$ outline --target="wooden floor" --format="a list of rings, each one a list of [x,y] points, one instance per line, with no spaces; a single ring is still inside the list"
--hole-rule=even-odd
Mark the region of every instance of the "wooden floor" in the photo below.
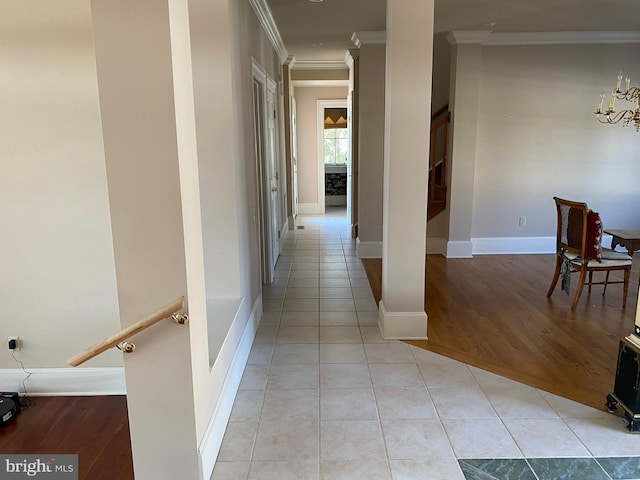
[[[36,397],[34,405],[20,412],[10,424],[0,428],[0,451],[4,454],[79,454],[79,480],[130,480],[134,478],[126,403],[126,396],[101,396],[99,397]]]
[[[600,286],[594,287],[590,296],[585,288],[575,312],[570,311],[571,299],[558,286],[550,299],[545,296],[554,272],[554,255],[502,255],[480,256],[470,259],[447,259],[438,255],[427,255],[425,311],[428,315],[428,340],[407,342],[429,350],[600,409],[604,409],[605,396],[612,391],[615,375],[619,340],[633,332],[638,293],[638,254],[635,259],[626,310],[622,310],[622,285],[610,285],[604,298]],[[364,263],[376,300],[380,300],[381,284],[381,259],[365,259]],[[572,276],[572,293],[575,292],[576,276]]]
[[[610,286],[604,299],[600,287],[595,287],[590,297],[585,290],[575,313],[570,311],[571,300],[558,288],[550,300],[545,297],[555,264],[552,255],[480,256],[470,259],[448,259],[428,254],[426,270],[426,295],[425,308],[428,314],[428,340],[410,343],[604,410],[604,398],[613,388],[619,339],[632,332],[638,294],[638,268],[636,255],[626,312],[621,309],[621,286]],[[125,396],[36,398],[36,405],[20,413],[12,423],[0,429],[0,453],[79,454],[79,480],[129,480],[134,479]],[[380,299],[381,275],[381,260],[363,260],[376,300]]]

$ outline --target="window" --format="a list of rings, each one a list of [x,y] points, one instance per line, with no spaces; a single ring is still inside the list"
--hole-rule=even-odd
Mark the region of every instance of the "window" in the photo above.
[[[324,128],[324,163],[327,165],[346,165],[348,153],[348,135],[347,128]]]

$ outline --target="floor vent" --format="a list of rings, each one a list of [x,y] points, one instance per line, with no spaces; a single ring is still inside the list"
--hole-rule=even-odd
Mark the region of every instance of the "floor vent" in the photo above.
[[[305,229],[305,226],[303,225],[300,225],[296,226],[296,229]]]

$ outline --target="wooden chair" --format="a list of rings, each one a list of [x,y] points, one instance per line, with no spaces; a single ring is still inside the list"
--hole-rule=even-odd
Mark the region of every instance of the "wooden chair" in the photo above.
[[[606,292],[607,284],[623,284],[623,309],[625,309],[632,263],[631,257],[625,254],[602,248],[601,263],[589,256],[589,238],[588,217],[589,211],[586,203],[570,201],[554,197],[557,211],[557,218],[556,265],[553,279],[546,296],[551,297],[562,272],[563,276],[563,287],[568,292],[568,274],[579,271],[579,281],[572,304],[571,311],[575,310],[584,286],[588,285],[590,294],[592,285],[604,285],[603,296]],[[624,281],[609,281],[609,275],[611,271],[623,271]],[[593,272],[606,272],[605,281],[593,282]]]

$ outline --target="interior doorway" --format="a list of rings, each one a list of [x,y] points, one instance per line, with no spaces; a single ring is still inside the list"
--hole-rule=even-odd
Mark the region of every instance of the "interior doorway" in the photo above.
[[[327,213],[329,208],[334,215],[337,211],[344,209],[349,223],[351,218],[351,146],[351,137],[348,118],[350,118],[347,98],[334,100],[317,100],[317,140],[318,150],[317,154],[318,174],[318,201],[321,211]]]
[[[253,103],[257,196],[257,215],[260,245],[261,268],[262,284],[269,284],[273,283],[275,266],[281,251],[281,234],[280,227],[281,223],[279,209],[281,193],[279,187],[278,134],[276,84],[254,60],[253,65]]]

